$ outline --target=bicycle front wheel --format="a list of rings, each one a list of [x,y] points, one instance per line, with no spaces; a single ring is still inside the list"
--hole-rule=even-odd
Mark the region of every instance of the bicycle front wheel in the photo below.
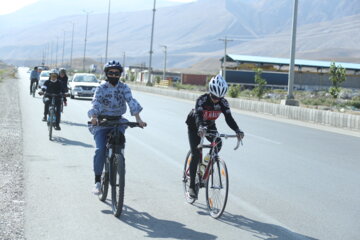
[[[208,210],[212,218],[218,218],[221,216],[225,209],[227,201],[229,185],[228,178],[228,174],[226,165],[224,161],[220,159],[212,161],[212,165],[210,169],[210,174],[207,180],[206,193],[206,199]]]
[[[111,177],[112,175],[112,190],[111,194],[112,198],[112,207],[113,213],[116,217],[120,216],[122,211],[124,199],[125,177],[125,160],[122,154],[120,153],[116,153],[118,154],[114,154],[114,158],[113,158],[111,170],[112,172]]]

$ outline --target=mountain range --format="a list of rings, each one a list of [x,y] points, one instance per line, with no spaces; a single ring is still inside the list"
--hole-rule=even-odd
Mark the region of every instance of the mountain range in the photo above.
[[[162,45],[166,45],[168,50],[168,66],[174,68],[183,68],[208,59],[218,59],[223,55],[225,42],[218,40],[226,36],[234,41],[228,43],[227,53],[279,57],[289,57],[290,47],[293,1],[287,0],[199,0],[191,3],[159,8],[156,12],[155,21],[153,67],[162,67],[164,55]],[[309,59],[360,62],[360,0],[300,0],[298,14],[298,24],[296,56]],[[19,64],[27,60],[40,61],[44,54],[48,62],[55,59],[57,53],[59,62],[62,55],[64,35],[65,30],[65,38],[64,59],[68,59],[70,55],[71,34],[72,26],[71,22],[75,23],[73,57],[82,57],[84,52],[85,26],[85,14],[73,14],[54,18],[47,16],[42,20],[37,19],[35,23],[22,28],[18,26],[9,29],[0,24],[0,58],[8,62]],[[149,56],[152,10],[142,10],[129,12],[112,12],[110,22],[110,29],[108,58],[121,59],[125,51],[127,64],[147,64]],[[105,47],[107,20],[107,13],[89,13],[86,56],[101,59],[105,54]],[[37,5],[37,11],[51,11],[51,5]],[[17,13],[8,15],[7,20],[17,15],[18,21],[26,21]],[[80,0],[76,3],[86,5],[86,1]],[[35,11],[30,4],[27,12]],[[62,8],[71,7],[67,6],[63,2]],[[58,46],[56,51],[56,41]]]

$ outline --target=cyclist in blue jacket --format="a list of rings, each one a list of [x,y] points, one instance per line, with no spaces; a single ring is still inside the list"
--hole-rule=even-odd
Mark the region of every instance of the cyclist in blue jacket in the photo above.
[[[93,163],[93,168],[95,176],[95,185],[93,191],[96,195],[100,194],[101,184],[101,175],[103,170],[106,157],[106,135],[113,129],[106,127],[96,126],[98,122],[98,117],[103,116],[121,117],[127,110],[127,105],[129,106],[131,115],[134,116],[141,127],[145,127],[146,123],[141,120],[140,113],[143,109],[141,106],[132,96],[131,90],[126,84],[119,81],[121,75],[123,71],[123,69],[119,62],[115,61],[111,61],[104,65],[104,70],[106,77],[106,81],[101,84],[96,90],[92,102],[92,106],[88,113],[89,118],[91,118],[92,125],[89,129],[94,136],[96,147]],[[121,118],[120,121],[128,121],[124,118]],[[124,134],[125,127],[122,130]]]

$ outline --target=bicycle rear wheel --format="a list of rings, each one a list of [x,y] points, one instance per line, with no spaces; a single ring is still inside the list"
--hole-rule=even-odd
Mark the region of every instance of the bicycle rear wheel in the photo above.
[[[192,158],[191,151],[189,151],[187,155],[186,155],[183,172],[183,180],[184,194],[186,202],[190,203],[188,204],[192,204],[194,203],[196,199],[191,198],[188,194],[188,192],[190,185],[190,163]]]
[[[209,212],[212,218],[218,218],[221,216],[225,209],[227,201],[229,185],[228,178],[228,174],[226,165],[224,161],[220,159],[212,161],[212,165],[210,169],[210,174],[207,181],[206,192],[206,200]]]
[[[109,184],[109,163],[107,158],[105,165],[105,170],[102,174],[101,179],[101,190],[99,195],[99,199],[104,202],[106,200],[108,192]]]
[[[32,96],[35,97],[36,87],[36,83],[33,83],[32,86]]]
[[[52,136],[53,124],[53,120],[52,122],[53,116],[54,114],[50,112],[49,117],[48,124],[49,136],[49,140],[52,141]]]
[[[122,211],[124,199],[125,177],[125,160],[122,154],[117,152],[114,156],[112,163],[111,172],[112,170],[111,178],[112,176],[112,184],[111,188],[112,190],[111,194],[112,198],[112,207],[113,213],[116,217],[120,216]]]

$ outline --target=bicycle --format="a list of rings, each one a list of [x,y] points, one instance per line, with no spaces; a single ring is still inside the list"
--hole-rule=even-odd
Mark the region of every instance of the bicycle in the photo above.
[[[49,115],[47,120],[47,124],[49,133],[49,140],[52,141],[52,131],[55,126],[56,122],[56,115],[55,117],[56,110],[56,106],[55,101],[56,97],[61,97],[64,95],[62,94],[53,94],[47,93],[45,94],[44,103],[50,100],[50,99],[46,97],[50,97],[51,98],[51,102],[49,106]]]
[[[32,96],[35,97],[36,90],[37,86],[38,85],[36,81],[35,80],[32,84],[31,88]]]
[[[131,127],[141,127],[137,122],[126,122],[122,123],[118,120],[122,117],[111,117],[97,117],[102,120],[98,124],[98,126],[111,127],[114,129],[107,135],[106,152],[106,158],[104,170],[101,177],[101,188],[99,196],[99,199],[104,202],[107,198],[108,191],[110,183],[111,189],[112,211],[115,216],[118,217],[121,215],[124,201],[125,179],[125,160],[124,156],[125,138],[124,134],[120,131],[120,127],[125,125]],[[92,124],[89,121],[88,124]]]
[[[227,167],[224,160],[220,159],[217,147],[218,144],[217,139],[222,138],[233,138],[238,136],[236,135],[219,134],[217,131],[208,131],[201,139],[200,143],[198,146],[200,153],[200,160],[197,169],[195,181],[195,189],[196,193],[199,193],[200,188],[206,187],[206,201],[208,210],[211,217],[218,218],[222,215],[225,209],[227,201],[229,187]],[[190,170],[189,170],[191,159],[191,152],[190,150],[186,156],[183,173],[183,182],[185,198],[188,203],[193,204],[196,199],[192,198],[188,195],[188,190],[190,186]],[[202,150],[204,148],[209,148],[209,161],[202,175],[200,169],[203,157]],[[211,143],[207,145],[203,145],[204,137],[212,137]],[[239,146],[242,141],[238,139],[237,144],[234,150],[238,149]]]

